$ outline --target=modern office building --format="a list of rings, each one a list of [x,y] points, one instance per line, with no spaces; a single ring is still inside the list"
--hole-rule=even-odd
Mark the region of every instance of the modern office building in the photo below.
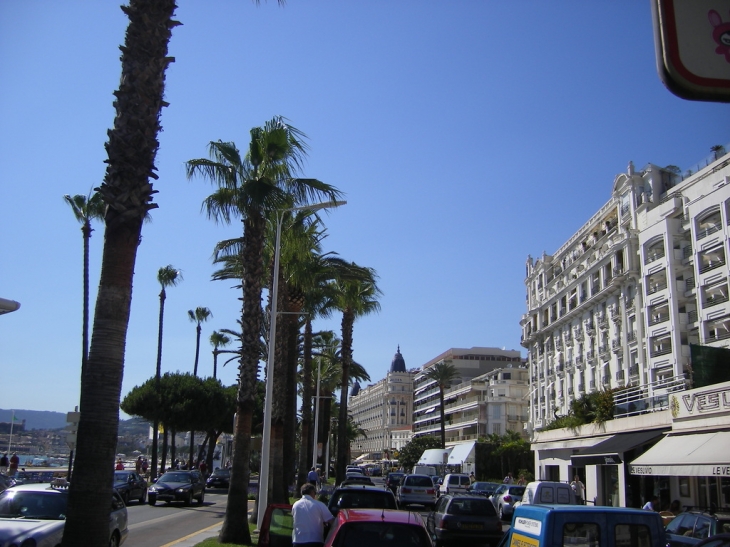
[[[630,473],[629,465],[669,431],[676,408],[670,409],[670,401],[680,401],[679,393],[707,381],[718,382],[729,379],[730,368],[709,370],[696,356],[699,346],[730,347],[730,312],[727,257],[730,234],[730,157],[723,147],[713,147],[713,155],[683,174],[678,168],[650,165],[638,171],[632,164],[614,180],[610,199],[553,254],[526,260],[527,313],[521,319],[523,346],[527,349],[530,375],[530,424],[538,478],[569,480],[576,471],[585,479],[589,498],[603,505],[637,505],[652,493],[665,488],[667,497],[728,504],[730,500],[718,499],[730,478],[686,477],[680,497],[679,480],[656,476],[649,480],[646,473]],[[585,426],[577,430],[544,430],[552,420],[569,413],[571,403],[583,395],[617,387],[615,417],[601,427]],[[730,429],[730,407],[725,415],[703,425],[719,430]],[[698,500],[702,483],[706,496]]]
[[[361,388],[357,384],[353,387],[348,403],[348,410],[358,427],[365,431],[367,435],[360,435],[350,445],[352,457],[367,460],[390,459],[393,450],[398,450],[410,441],[412,427],[413,405],[413,379],[416,374],[415,370],[408,371],[399,346],[386,377],[374,384]]]
[[[428,379],[427,370],[439,362],[450,362],[460,374],[451,387],[447,389],[444,396],[445,426],[447,446],[474,440],[493,432],[491,424],[498,428],[512,426],[519,430],[522,426],[522,421],[512,423],[501,419],[493,424],[488,422],[487,399],[500,399],[500,390],[505,390],[502,396],[506,402],[508,388],[513,395],[517,391],[516,382],[525,382],[521,388],[527,391],[526,377],[522,380],[512,379],[513,375],[518,377],[527,372],[520,369],[524,363],[519,351],[495,348],[475,347],[471,348],[451,348],[423,365],[414,378],[414,406],[413,429],[414,436],[432,435],[440,437],[441,425],[439,389],[435,381]],[[504,369],[508,377],[503,376],[483,377],[496,369]],[[511,417],[521,415],[522,410],[512,409],[516,412]],[[496,387],[499,381],[509,382],[500,387]],[[492,397],[492,390],[497,394]],[[514,371],[506,371],[510,367]],[[504,411],[509,413],[509,407]]]

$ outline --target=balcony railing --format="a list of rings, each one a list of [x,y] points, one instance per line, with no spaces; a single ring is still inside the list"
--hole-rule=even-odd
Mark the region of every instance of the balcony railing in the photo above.
[[[688,245],[683,248],[683,258],[686,259],[692,256],[693,250],[691,245]]]
[[[583,384],[579,384],[578,387],[578,392],[580,393],[584,393],[585,389],[585,385]]]
[[[698,311],[696,310],[689,310],[691,311],[687,312],[688,322],[691,323],[697,322],[698,318]]]
[[[647,255],[646,259],[645,264],[648,264],[657,260],[665,256],[665,252],[663,248],[652,249]]]
[[[615,373],[615,379],[618,381],[624,380],[624,370],[620,370]]]
[[[703,262],[700,266],[699,271],[701,273],[705,273],[712,270],[722,266],[726,263],[724,257],[721,259],[713,261],[709,261],[706,263]]]
[[[631,365],[629,368],[629,375],[632,376],[638,376],[639,372],[639,366],[637,365]]]
[[[720,294],[707,297],[703,302],[703,308],[710,307],[728,301],[728,296]]]
[[[627,334],[627,341],[631,343],[636,341],[636,332],[634,331],[629,331]]]
[[[657,313],[652,315],[649,319],[649,325],[654,325],[665,322],[669,320],[669,314],[659,313]]]
[[[668,380],[660,380],[646,386],[639,386],[628,388],[619,392],[614,395],[614,417],[616,418],[642,414],[661,410],[665,410],[669,408],[669,394],[686,389],[686,381],[682,375]]]
[[[647,287],[647,293],[648,295],[653,294],[661,290],[663,290],[667,288],[667,282],[665,279],[664,281],[656,282],[652,283],[651,281]]]
[[[716,232],[720,230],[720,225],[711,225],[698,231],[696,237],[697,240],[701,240],[711,234]]]
[[[688,277],[685,281],[685,290],[688,291],[692,290],[695,286],[695,279],[693,275],[692,277]]]
[[[650,353],[650,357],[656,357],[669,354],[673,351],[672,350],[671,343],[667,343],[666,347],[664,345],[652,348]]]
[[[715,341],[730,338],[730,331],[722,329],[717,329],[710,332],[708,336],[708,341],[715,340]]]

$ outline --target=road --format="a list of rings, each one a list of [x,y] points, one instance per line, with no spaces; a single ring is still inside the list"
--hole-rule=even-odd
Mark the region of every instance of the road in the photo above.
[[[203,533],[196,541],[217,535],[217,526],[223,523],[227,502],[227,494],[226,490],[206,489],[204,505],[200,506],[196,503],[188,507],[175,503],[168,505],[160,502],[155,506],[143,505],[133,502],[128,506],[129,527],[129,534],[125,544],[136,547],[167,547],[187,545],[186,539],[191,536],[210,529],[208,534]]]

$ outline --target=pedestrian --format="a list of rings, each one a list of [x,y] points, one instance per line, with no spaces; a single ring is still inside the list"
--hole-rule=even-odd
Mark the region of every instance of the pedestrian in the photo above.
[[[576,496],[578,504],[584,504],[585,496],[585,486],[580,480],[579,476],[576,474],[573,481],[570,485]]]
[[[313,466],[307,476],[308,483],[316,487],[317,483],[319,479],[319,475],[316,470]]]
[[[0,473],[6,474],[8,470],[9,462],[9,460],[6,452],[0,458]]]
[[[503,483],[506,484],[510,484],[510,485],[514,483],[512,472],[508,472],[507,476],[503,479]]]
[[[292,505],[293,522],[292,539],[293,547],[322,547],[324,543],[324,525],[335,518],[325,504],[315,499],[316,487],[308,483],[301,487],[302,497]]]
[[[524,474],[520,474],[517,484],[521,486],[525,486],[526,484],[526,480]]]
[[[208,475],[206,475],[207,469],[207,465],[205,461],[206,460],[201,460],[199,465],[199,469],[204,478]]]
[[[135,462],[135,471],[139,474],[141,473],[142,469],[142,464],[143,458],[140,454]]]
[[[147,458],[144,458],[142,462],[142,470],[143,474],[147,475],[148,466],[148,462]]]
[[[124,470],[124,465],[120,457],[117,461],[116,463],[115,470]]]
[[[657,511],[659,506],[659,499],[657,496],[653,496],[650,501],[647,502],[642,508],[642,509],[650,511]]]
[[[13,453],[9,460],[9,467],[8,476],[13,477],[17,472],[19,464],[19,458],[17,455],[17,453]]]
[[[470,484],[472,484],[476,481],[474,473],[472,470],[469,475]]]

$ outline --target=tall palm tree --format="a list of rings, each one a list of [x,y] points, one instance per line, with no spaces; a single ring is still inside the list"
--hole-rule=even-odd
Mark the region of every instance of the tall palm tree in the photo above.
[[[210,158],[189,160],[186,165],[188,179],[200,176],[216,184],[217,188],[202,204],[209,218],[229,224],[235,217],[243,220],[243,233],[240,244],[243,290],[241,324],[243,336],[239,369],[239,390],[237,398],[237,418],[234,439],[234,453],[226,514],[220,537],[220,542],[251,543],[247,521],[239,516],[247,514],[249,469],[249,458],[251,450],[251,424],[259,362],[262,358],[260,338],[262,316],[261,301],[264,265],[262,259],[267,215],[272,212],[317,200],[335,201],[342,195],[336,188],[315,179],[304,179],[297,176],[306,152],[305,136],[281,117],[276,117],[259,127],[253,127],[247,153],[243,157],[233,142],[211,142],[209,146]]]
[[[445,390],[451,386],[451,384],[455,379],[460,378],[460,374],[453,364],[448,361],[440,361],[430,367],[425,371],[424,376],[436,383],[439,389],[441,437],[441,448],[445,448],[445,423],[444,396]]]
[[[216,379],[217,377],[217,363],[218,355],[222,352],[219,348],[228,346],[231,342],[231,338],[225,334],[217,331],[213,331],[210,336],[210,343],[214,348],[212,352],[213,356],[213,378]]]
[[[197,376],[200,346],[200,340],[202,329],[201,324],[206,321],[213,315],[209,308],[205,307],[196,307],[196,310],[188,310],[188,316],[190,321],[196,323],[196,345],[194,367],[193,376]],[[194,453],[194,431],[191,429],[190,434],[189,457],[188,461],[192,464]]]
[[[349,446],[347,442],[347,434],[346,430],[347,418],[349,375],[350,367],[352,363],[354,322],[359,317],[379,311],[380,305],[377,299],[381,293],[376,283],[377,276],[374,269],[359,266],[352,264],[353,271],[359,270],[361,276],[358,280],[334,281],[336,292],[334,300],[336,308],[342,312],[341,329],[341,344],[342,382],[340,396],[340,405],[338,422],[336,475],[336,479],[338,483],[344,480]]]
[[[164,309],[166,297],[166,288],[177,286],[182,280],[182,273],[172,265],[168,265],[159,269],[157,275],[157,279],[161,287],[161,291],[159,295],[160,302],[158,324],[158,341],[155,380],[157,388],[159,386],[161,371]],[[159,421],[155,421],[153,425],[152,462],[151,469],[152,477],[157,477],[158,461],[157,462],[158,450],[158,432],[160,424]],[[166,450],[163,450],[163,467],[166,456]],[[167,441],[167,429],[165,427],[164,440]]]
[[[188,310],[188,316],[190,321],[196,323],[196,350],[193,375],[197,377],[198,366],[199,360],[200,340],[202,329],[201,324],[213,316],[209,308],[205,307],[198,307],[194,310]]]
[[[89,258],[90,254],[89,247],[89,241],[92,233],[91,220],[104,220],[105,206],[100,193],[94,192],[86,196],[79,194],[73,196],[67,195],[62,196],[71,209],[76,219],[81,225],[83,240],[83,308],[82,331],[82,349],[81,372],[82,378],[88,356],[89,334]]]
[[[131,0],[121,8],[130,19],[121,56],[122,69],[119,87],[115,93],[114,107],[116,112],[113,128],[108,131],[106,175],[98,191],[106,204],[104,246],[101,271],[88,357],[81,384],[80,413],[77,436],[76,462],[71,483],[62,546],[108,545],[110,505],[108,495],[113,482],[113,463],[115,457],[126,339],[131,301],[133,275],[143,220],[156,205],[152,201],[154,190],[149,178],[156,179],[155,168],[161,110],[167,104],[163,99],[166,67],[174,60],[166,55],[172,30],[179,23],[173,20],[176,0]]]

